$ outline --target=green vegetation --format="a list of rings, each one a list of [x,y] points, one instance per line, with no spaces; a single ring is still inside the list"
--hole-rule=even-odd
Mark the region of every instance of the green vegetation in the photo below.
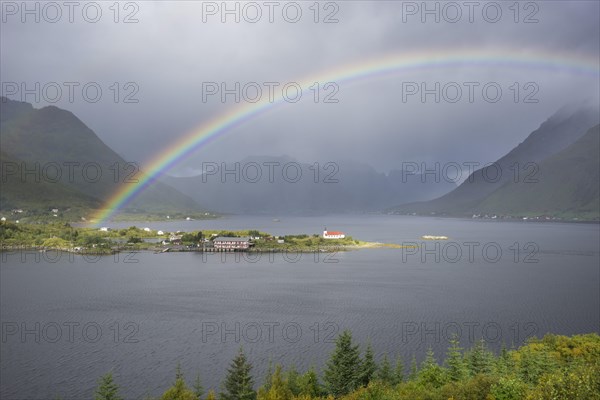
[[[223,230],[209,230],[185,232],[165,232],[161,234],[155,230],[148,230],[133,226],[127,228],[111,230],[102,230],[95,228],[72,227],[69,223],[62,222],[40,223],[17,223],[3,220],[0,224],[0,249],[33,248],[90,253],[109,253],[124,250],[149,250],[160,251],[167,247],[177,251],[186,251],[201,250],[201,242],[205,239],[209,240],[219,236],[230,237],[251,237],[253,246],[248,251],[259,252],[297,252],[340,251],[356,248],[384,245],[359,241],[349,237],[342,239],[325,239],[316,234],[311,236],[304,234],[299,235],[275,236],[255,230],[227,231]],[[174,242],[169,242],[172,235],[179,238]],[[168,242],[163,246],[163,240]]]
[[[122,249],[141,249],[148,248],[156,244],[143,242],[143,239],[159,237],[155,231],[147,231],[133,226],[125,229],[103,231],[93,228],[76,228],[66,223],[34,224],[24,224],[5,221],[0,223],[0,250],[19,248],[37,248],[51,250],[72,251],[102,253],[108,253]]]
[[[253,387],[252,367],[241,347],[228,369],[218,398],[225,400],[334,400],[521,400],[600,400],[600,336],[596,334],[575,335],[571,337],[548,334],[541,339],[533,338],[520,348],[508,351],[504,347],[498,355],[488,350],[484,342],[479,342],[469,350],[464,351],[459,347],[457,338],[452,338],[444,363],[440,365],[430,348],[419,368],[413,355],[410,374],[405,380],[401,359],[393,372],[387,354],[379,365],[374,361],[373,352],[368,344],[362,357],[358,345],[353,342],[351,332],[345,330],[339,337],[325,369],[321,380],[313,367],[301,375],[293,366],[286,371],[281,365],[276,365],[272,373],[270,368],[264,383],[255,391]],[[202,398],[203,388],[194,392],[188,387],[178,365],[175,382],[159,399],[164,400],[198,400]],[[109,373],[100,380],[95,400],[107,400],[118,399],[118,389]],[[214,390],[209,390],[206,400],[213,400],[217,397]]]
[[[351,248],[365,246],[369,243],[357,240],[350,236],[340,239],[326,239],[319,235],[315,234],[311,235],[302,234],[300,235],[289,235],[277,237],[273,237],[269,235],[263,235],[260,240],[255,240],[254,251],[277,251],[300,252],[327,251],[339,251]],[[283,239],[283,243],[278,242]]]

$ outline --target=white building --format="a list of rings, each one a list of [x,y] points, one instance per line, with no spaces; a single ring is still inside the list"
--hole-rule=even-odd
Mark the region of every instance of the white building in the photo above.
[[[339,231],[328,231],[326,227],[325,230],[323,232],[323,238],[326,239],[341,239],[345,238],[345,234],[343,232]]]

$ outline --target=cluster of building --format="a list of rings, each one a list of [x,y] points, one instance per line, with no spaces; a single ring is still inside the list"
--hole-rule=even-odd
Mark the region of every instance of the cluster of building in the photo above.
[[[261,239],[260,237],[229,237],[213,235],[213,238],[203,238],[197,245],[197,247],[207,251],[246,251],[254,245],[253,241]],[[164,239],[161,243],[165,246],[171,245],[174,246],[182,246],[183,231],[170,234],[168,239]],[[345,238],[345,233],[340,231],[328,231],[326,227],[321,236],[325,239],[341,239]],[[274,237],[266,237],[265,240],[271,240],[275,241],[279,244],[285,243],[284,238],[278,236]],[[107,227],[102,227],[98,230],[106,232],[111,229]],[[156,234],[162,235],[165,233],[159,230]],[[144,231],[149,232],[151,228],[143,228]]]

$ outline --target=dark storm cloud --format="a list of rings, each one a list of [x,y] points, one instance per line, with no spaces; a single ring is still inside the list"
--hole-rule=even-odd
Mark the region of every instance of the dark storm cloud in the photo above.
[[[420,13],[405,15],[406,7],[423,2],[337,2],[336,24],[313,23],[312,2],[302,2],[303,18],[297,23],[288,23],[276,11],[274,23],[268,23],[266,14],[258,23],[220,23],[220,15],[210,15],[203,23],[202,2],[136,2],[137,9],[121,9],[116,23],[109,3],[102,3],[103,16],[99,23],[88,23],[76,12],[73,24],[64,18],[56,23],[20,21],[20,15],[3,15],[1,45],[1,81],[6,82],[97,82],[103,89],[103,99],[97,103],[86,102],[79,94],[72,103],[64,96],[55,104],[74,112],[104,140],[128,160],[143,161],[166,146],[168,142],[214,116],[238,105],[231,102],[222,105],[218,100],[202,103],[202,82],[289,82],[338,65],[350,64],[391,53],[407,53],[429,49],[510,48],[517,54],[535,50],[559,54],[570,53],[598,58],[599,40],[598,2],[534,2],[536,10],[520,2],[518,24],[508,2],[500,2],[504,14],[498,23],[486,22],[480,11],[487,3],[481,2],[470,23],[466,14],[456,23],[433,21],[432,15],[422,24]],[[201,161],[237,160],[255,154],[276,155],[285,154],[307,162],[354,158],[384,170],[400,167],[401,161],[492,161],[522,141],[526,135],[563,104],[598,96],[598,78],[589,75],[528,69],[484,68],[467,66],[413,71],[339,87],[339,104],[315,104],[310,101],[287,104],[236,129],[197,153],[185,165],[192,168]],[[480,98],[474,102],[402,102],[402,82],[434,82],[497,81],[505,91],[503,100],[493,105]],[[537,105],[511,101],[508,87],[515,82],[524,83],[534,81],[539,87]],[[125,24],[120,21],[132,11],[140,22]],[[136,104],[123,103],[124,96],[135,91]],[[119,82],[119,102],[112,101],[114,82]],[[538,23],[523,23],[523,19],[533,11]],[[319,20],[333,10],[320,10]],[[455,2],[466,12],[463,2]],[[129,81],[136,86],[123,87]],[[47,105],[42,99],[36,106]]]

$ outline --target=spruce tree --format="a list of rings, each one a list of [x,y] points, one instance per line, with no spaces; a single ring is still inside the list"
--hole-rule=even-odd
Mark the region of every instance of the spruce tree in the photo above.
[[[366,348],[364,357],[360,364],[360,384],[366,387],[373,378],[377,369],[377,365],[374,360],[374,356],[372,347],[370,343],[368,343]]]
[[[316,397],[321,396],[322,392],[317,373],[314,367],[315,366],[311,366],[308,371],[301,375],[298,380],[298,384],[300,393],[298,394],[305,396]]]
[[[198,400],[200,400],[204,393],[204,389],[201,383],[201,379],[199,374],[197,374],[195,382],[193,387],[194,391],[195,394]]]
[[[462,350],[459,346],[459,342],[457,337],[455,334],[450,341],[450,346],[448,349],[446,360],[446,363],[448,367],[448,376],[451,381],[456,382],[461,380],[465,377],[466,373],[466,367],[463,358],[462,354]]]
[[[468,362],[469,370],[472,375],[483,374],[489,373],[491,370],[491,365],[490,354],[486,347],[485,341],[481,338],[469,353]]]
[[[276,365],[275,369],[272,375],[270,384],[268,390],[264,386],[259,389],[257,398],[260,400],[291,400],[293,397],[293,395],[287,384],[287,381],[284,379],[281,365]]]
[[[300,376],[295,366],[293,364],[289,369],[285,375],[286,375],[285,379],[286,379],[288,386],[294,396],[298,396],[300,393],[299,380]]]
[[[95,396],[95,400],[123,400],[118,394],[118,386],[113,382],[112,372],[110,372],[100,378],[98,382],[99,386],[96,391]]]
[[[264,379],[263,382],[262,388],[263,388],[268,391],[270,388],[272,380],[273,374],[273,368],[272,361],[269,357],[269,360],[266,374]]]
[[[397,357],[395,368],[394,371],[391,384],[396,385],[400,383],[403,382],[404,378],[404,365],[400,356]]]
[[[326,367],[323,378],[329,393],[336,397],[347,394],[357,388],[360,382],[360,360],[358,346],[353,344],[350,330],[345,330],[340,334],[336,340],[336,347],[331,355]]]
[[[409,380],[415,380],[417,376],[418,372],[418,370],[416,358],[414,354],[413,355],[411,361],[410,369]]]
[[[255,400],[256,394],[253,388],[253,379],[251,375],[252,366],[247,360],[242,347],[240,347],[239,351],[227,370],[227,373],[220,396],[221,400]]]
[[[181,374],[178,374],[179,377],[177,378],[173,386],[168,389],[161,397],[161,400],[196,400],[197,398],[194,392],[188,388]]]
[[[427,351],[425,359],[422,364],[421,368],[418,373],[418,380],[422,383],[436,387],[440,387],[444,382],[443,370],[438,364],[435,358],[434,353],[430,346]]]
[[[384,354],[383,359],[378,369],[377,374],[378,379],[382,381],[383,383],[388,384],[392,384],[393,378],[392,374],[391,367],[387,354]]]

